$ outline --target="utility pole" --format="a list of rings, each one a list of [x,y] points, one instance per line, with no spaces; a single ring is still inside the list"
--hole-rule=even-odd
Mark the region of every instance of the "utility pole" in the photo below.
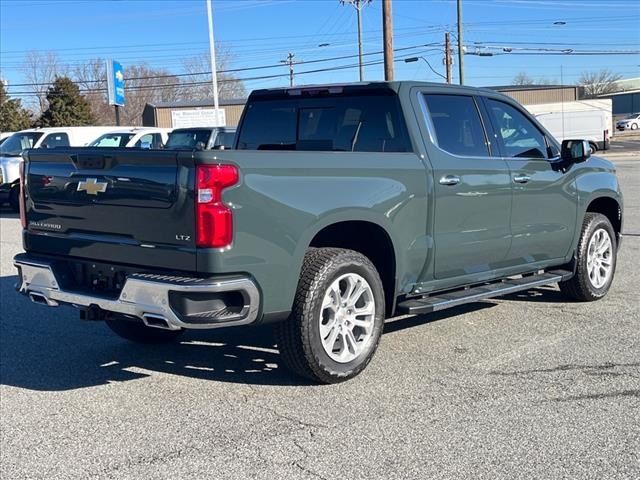
[[[449,32],[445,32],[445,56],[446,76],[446,80],[447,84],[452,84],[452,62],[451,55],[450,36]]]
[[[371,2],[371,0],[340,0],[341,5],[350,4],[356,9],[357,15],[358,37],[359,73],[359,80],[362,81],[364,80],[363,51],[362,40],[362,8]]]
[[[281,63],[284,63],[288,64],[289,70],[289,81],[290,87],[294,87],[294,60],[295,54],[291,53],[293,52],[288,52],[287,59],[285,60],[281,60]]]
[[[458,58],[459,80],[460,85],[464,85],[464,79],[463,56],[464,55],[463,48],[463,44],[462,21],[462,0],[457,0],[457,19],[458,53]]]
[[[392,9],[391,0],[383,0],[382,8],[383,18],[383,39],[384,61],[385,81],[391,81],[394,79],[393,36]]]
[[[219,102],[218,96],[217,73],[215,51],[214,37],[213,28],[213,20],[212,11],[211,0],[206,0],[207,8],[208,19],[209,39],[210,57],[212,77],[212,88],[213,92],[214,106],[216,113],[216,117],[218,120]]]

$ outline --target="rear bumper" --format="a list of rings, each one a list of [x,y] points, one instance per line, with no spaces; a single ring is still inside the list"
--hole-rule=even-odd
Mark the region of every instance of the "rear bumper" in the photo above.
[[[128,275],[118,298],[102,297],[98,295],[64,290],[56,276],[53,265],[45,260],[31,258],[26,253],[14,257],[14,264],[18,270],[19,280],[16,287],[19,292],[30,297],[31,301],[52,307],[67,304],[83,309],[92,309],[107,313],[123,314],[141,319],[147,326],[172,330],[184,328],[204,329],[251,324],[257,320],[260,306],[260,293],[254,281],[248,277],[236,276],[204,279],[140,273]],[[202,304],[209,308],[203,310]],[[230,303],[224,299],[233,299]]]

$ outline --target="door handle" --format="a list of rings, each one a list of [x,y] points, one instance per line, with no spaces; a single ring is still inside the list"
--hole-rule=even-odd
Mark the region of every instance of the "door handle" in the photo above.
[[[456,185],[460,182],[460,178],[457,176],[451,175],[447,175],[442,177],[439,181],[440,185],[446,185],[451,186]]]
[[[531,177],[527,175],[523,174],[520,174],[513,177],[514,182],[524,184],[524,183],[528,183],[531,179]]]

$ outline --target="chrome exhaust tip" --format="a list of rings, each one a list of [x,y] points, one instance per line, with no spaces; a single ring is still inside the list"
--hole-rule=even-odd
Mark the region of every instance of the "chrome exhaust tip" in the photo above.
[[[179,327],[173,325],[163,316],[158,314],[148,313],[144,313],[142,316],[143,323],[149,327],[162,329],[169,330],[179,330]]]
[[[36,292],[29,292],[28,295],[30,299],[32,302],[37,304],[49,306],[51,307],[58,306],[58,304],[56,301],[49,299],[44,295],[40,293]]]

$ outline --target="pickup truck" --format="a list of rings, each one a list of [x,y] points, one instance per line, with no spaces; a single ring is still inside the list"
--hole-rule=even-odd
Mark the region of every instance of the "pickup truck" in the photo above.
[[[284,366],[319,383],[341,382],[360,373],[372,358],[380,340],[385,318],[400,314],[422,314],[544,285],[558,284],[568,300],[591,301],[605,297],[613,281],[623,222],[623,200],[612,163],[590,155],[588,142],[568,139],[561,145],[515,101],[491,90],[413,82],[379,82],[253,91],[250,96],[238,128],[234,150],[131,151],[78,148],[27,151],[22,166],[21,217],[25,252],[14,257],[19,274],[18,291],[44,306],[74,305],[85,320],[104,320],[115,333],[134,342],[170,342],[186,330],[272,323]]]

